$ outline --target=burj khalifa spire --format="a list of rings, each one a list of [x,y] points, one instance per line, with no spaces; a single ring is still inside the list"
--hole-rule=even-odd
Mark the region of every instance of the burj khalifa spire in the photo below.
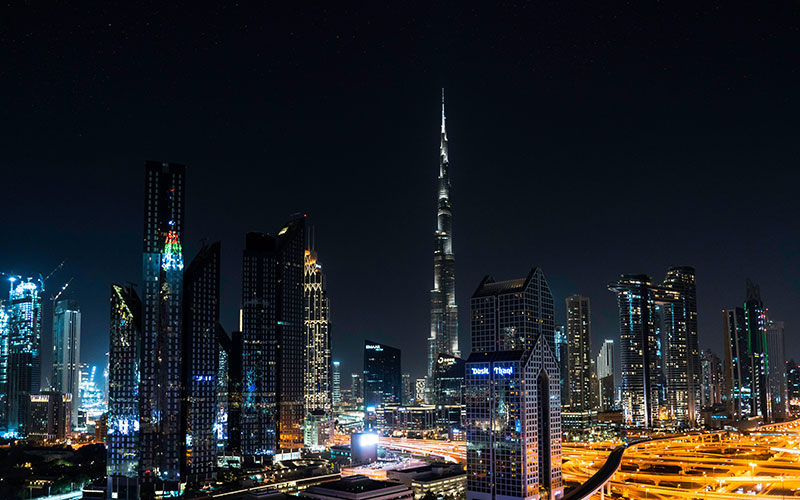
[[[453,251],[452,228],[452,210],[450,196],[449,161],[444,102],[444,89],[442,89],[442,112],[439,169],[439,181],[437,215],[437,228],[435,232],[434,267],[434,280],[431,292],[431,325],[429,343],[428,376],[432,378],[435,364],[440,353],[458,357],[460,355],[458,343],[458,312],[455,296],[455,257]]]

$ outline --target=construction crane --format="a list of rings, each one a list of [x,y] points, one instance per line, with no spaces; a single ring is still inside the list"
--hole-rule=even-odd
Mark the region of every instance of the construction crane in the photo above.
[[[73,281],[74,277],[72,277],[64,284],[56,295],[50,299],[53,304],[57,303],[56,302],[63,293],[71,283]]]

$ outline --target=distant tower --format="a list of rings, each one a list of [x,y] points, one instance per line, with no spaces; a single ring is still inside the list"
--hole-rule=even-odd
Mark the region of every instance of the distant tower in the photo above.
[[[181,432],[184,447],[181,478],[190,482],[200,482],[211,479],[216,471],[217,436],[213,433],[217,414],[218,389],[217,382],[219,363],[218,339],[220,283],[220,242],[204,245],[184,272],[183,309],[182,392]]]
[[[569,402],[569,385],[568,362],[568,346],[566,332],[566,327],[563,325],[557,325],[554,331],[554,352],[559,367],[561,390],[561,399],[563,405]]]
[[[590,302],[588,297],[575,295],[566,298],[568,359],[569,398],[568,403],[570,412],[586,412],[593,410],[591,382],[591,329]]]
[[[773,420],[778,421],[785,421],[788,417],[788,402],[785,354],[784,329],[784,322],[769,320],[767,324],[766,334],[767,348],[769,391]]]
[[[8,423],[8,373],[9,339],[9,312],[5,305],[0,300],[0,430],[6,430]]]
[[[505,498],[537,499],[543,497],[552,499],[561,497],[563,490],[561,463],[561,415],[559,370],[554,353],[554,310],[552,294],[541,270],[533,268],[526,278],[496,282],[488,276],[483,279],[471,300],[472,353],[465,364],[465,388],[467,448],[467,500],[486,500]]]
[[[109,374],[108,385],[107,459],[108,498],[116,498],[124,500],[139,499],[138,481],[139,469],[139,433],[140,427],[139,404],[139,394],[141,359],[141,314],[142,304],[132,285],[127,287],[114,284],[111,287],[110,304]]]
[[[427,376],[433,377],[434,365],[440,353],[448,354],[456,357],[460,356],[458,341],[458,311],[455,295],[455,257],[453,251],[452,217],[450,190],[448,144],[445,126],[444,89],[442,89],[442,110],[439,182],[437,216],[437,229],[435,233],[434,268],[434,284],[431,294],[431,327],[429,339],[428,366]]]
[[[27,406],[31,394],[39,393],[41,372],[40,358],[41,318],[41,288],[29,279],[17,284],[12,280],[9,298],[8,337],[8,431],[24,434],[27,417]]]
[[[606,339],[601,346],[597,359],[596,368],[600,386],[600,406],[603,411],[608,411],[613,409],[615,405],[614,362],[614,345],[613,340]]]
[[[369,340],[365,340],[364,349],[364,409],[371,407],[376,408],[383,404],[402,404],[402,389],[401,350],[396,348]]]
[[[179,491],[181,460],[183,438],[180,434],[181,408],[181,370],[183,270],[184,266],[182,249],[183,233],[185,170],[184,165],[147,161],[145,168],[145,191],[143,257],[142,336],[140,402],[140,428],[141,460],[139,470],[144,496],[152,496],[155,490]]]
[[[52,383],[53,390],[71,396],[68,412],[71,417],[66,430],[76,427],[79,403],[80,347],[81,325],[81,313],[77,301],[68,299],[57,300],[54,307],[53,320],[53,341],[54,353]]]
[[[305,250],[304,280],[303,284],[305,299],[305,374],[304,378],[305,384],[304,393],[306,413],[321,411],[328,415],[331,411],[332,388],[331,383],[331,362],[329,304],[321,265],[315,250]]]
[[[341,404],[341,369],[339,361],[333,361],[332,366],[332,405],[335,406]]]

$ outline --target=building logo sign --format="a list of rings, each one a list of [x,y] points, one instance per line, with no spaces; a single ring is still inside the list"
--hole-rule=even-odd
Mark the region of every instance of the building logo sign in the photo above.
[[[495,366],[492,371],[497,375],[508,376],[513,374],[513,367],[505,367]],[[471,367],[472,375],[489,375],[489,368],[487,367],[479,368]]]

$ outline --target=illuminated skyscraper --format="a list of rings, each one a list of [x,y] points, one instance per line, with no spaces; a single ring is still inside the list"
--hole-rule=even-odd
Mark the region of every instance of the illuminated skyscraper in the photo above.
[[[9,333],[8,326],[9,316],[8,311],[4,304],[0,300],[0,430],[7,430],[8,420],[7,414],[8,410],[8,371],[9,339]]]
[[[357,404],[362,405],[364,400],[364,384],[363,369],[361,374],[355,373],[351,374],[351,395],[353,402]]]
[[[751,417],[753,409],[752,388],[752,357],[745,324],[743,307],[723,311],[723,327],[724,339],[723,348],[725,352],[724,363],[724,380],[723,389],[728,409],[728,414],[735,420]]]
[[[132,285],[124,287],[115,284],[111,286],[108,398],[107,440],[107,458],[108,498],[116,498],[126,500],[138,499],[140,408],[139,394],[141,359],[141,303]]]
[[[143,496],[152,496],[154,490],[177,492],[182,459],[183,438],[180,433],[181,411],[181,386],[183,259],[181,243],[183,236],[185,169],[184,165],[147,161],[145,167],[145,196],[143,245],[142,350],[140,397],[140,437],[141,453],[139,469]]]
[[[554,312],[552,294],[540,269],[532,269],[527,278],[498,282],[486,276],[471,298],[472,353],[466,363],[465,382],[467,449],[467,500],[559,498],[563,491],[561,464],[561,412],[559,370],[553,350]]]
[[[615,405],[614,362],[614,345],[613,340],[606,339],[601,346],[597,359],[596,368],[600,389],[600,408],[604,411],[608,411],[613,409]]]
[[[217,455],[223,455],[228,447],[230,436],[229,414],[230,400],[230,371],[232,351],[232,344],[231,340],[221,326],[217,323],[216,333],[218,357],[218,361],[216,381],[216,405],[214,431],[216,439],[216,451]]]
[[[568,346],[566,334],[566,329],[564,325],[557,325],[554,331],[554,343],[555,347],[554,352],[559,367],[561,390],[561,401],[565,403],[569,401],[569,387],[568,364]]]
[[[772,413],[772,417],[774,421],[785,421],[788,417],[788,400],[785,364],[784,322],[769,320],[767,324],[766,333],[769,395]]]
[[[709,348],[701,352],[701,408],[710,408],[722,402],[723,384],[722,374],[723,374],[722,364],[720,360]]]
[[[749,339],[751,362],[752,400],[753,405],[751,416],[757,416],[762,418],[764,422],[770,422],[772,418],[771,400],[769,396],[767,337],[767,324],[766,309],[760,295],[760,287],[748,280],[746,286],[746,299],[743,310],[744,314],[744,331],[747,339]]]
[[[330,340],[329,303],[324,284],[324,278],[321,265],[318,260],[317,253],[312,250],[306,250],[304,272],[305,318],[305,380],[304,396],[306,413],[321,411],[326,414],[330,414],[332,393],[331,382],[331,359]]]
[[[364,349],[364,408],[376,408],[383,404],[402,403],[401,351],[396,348],[369,340],[365,340]]]
[[[568,350],[568,364],[569,398],[568,403],[570,412],[586,412],[593,409],[592,400],[591,375],[591,327],[590,302],[588,297],[576,295],[566,298],[566,309],[567,319],[566,326]]]
[[[70,395],[70,407],[66,409],[70,421],[67,426],[68,430],[77,426],[77,417],[79,405],[80,345],[81,321],[81,313],[77,302],[69,299],[63,299],[56,302],[53,315],[53,339],[54,357],[53,362],[52,385],[53,390],[61,393]]]
[[[183,450],[181,478],[189,482],[201,482],[212,478],[216,470],[217,437],[214,432],[217,414],[219,352],[218,346],[220,276],[220,242],[204,245],[185,270],[183,284],[183,326],[181,375],[182,381],[181,435],[183,439]]]
[[[9,300],[8,337],[8,423],[7,428],[10,432],[25,433],[26,413],[31,394],[38,393],[40,388],[41,367],[39,350],[41,334],[41,288],[29,279],[16,284],[12,281]]]
[[[661,341],[657,328],[659,322],[655,301],[655,293],[649,275],[622,275],[616,284],[609,285],[609,289],[617,294],[620,322],[620,329],[623,419],[626,425],[649,428],[653,426],[659,417],[659,411],[664,402],[664,386]]]
[[[332,361],[332,405],[335,406],[341,404],[341,369],[339,361]]]
[[[434,266],[434,284],[431,294],[431,327],[429,339],[428,368],[427,377],[432,377],[435,363],[440,353],[460,357],[458,341],[458,311],[455,295],[455,259],[453,251],[452,216],[450,193],[448,142],[445,125],[444,89],[442,89],[442,115],[441,130],[437,224],[435,235]]]
[[[305,234],[305,217],[297,214],[279,232],[277,238],[261,233],[248,233],[243,259],[242,323],[243,352],[242,371],[241,446],[244,455],[260,455],[272,453],[281,448],[298,448],[303,446],[304,438],[302,427],[304,419],[304,380],[306,344],[304,278],[306,241]]]
[[[434,389],[433,393],[436,398],[432,403],[438,405],[462,405],[464,400],[464,383],[465,361],[459,358],[445,354],[440,354],[435,365],[433,380],[434,385]]]

